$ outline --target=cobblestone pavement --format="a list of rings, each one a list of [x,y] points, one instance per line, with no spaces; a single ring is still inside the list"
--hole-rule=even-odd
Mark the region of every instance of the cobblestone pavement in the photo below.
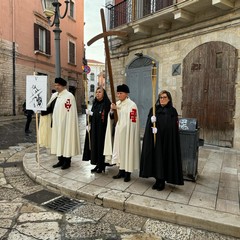
[[[63,239],[89,239],[116,240],[120,239],[129,240],[151,240],[160,239],[173,240],[177,239],[186,240],[194,239],[199,240],[225,240],[234,240],[234,238],[215,233],[177,225],[168,223],[123,212],[115,209],[107,208],[83,201],[79,201],[79,203],[73,210],[63,213],[59,211],[53,210],[37,202],[38,198],[30,200],[27,197],[44,189],[44,187],[34,182],[25,174],[22,164],[22,160],[25,153],[36,153],[36,148],[34,144],[35,133],[28,136],[23,134],[24,125],[25,121],[19,121],[14,123],[10,122],[4,124],[0,124],[0,205],[0,239],[18,240]]]

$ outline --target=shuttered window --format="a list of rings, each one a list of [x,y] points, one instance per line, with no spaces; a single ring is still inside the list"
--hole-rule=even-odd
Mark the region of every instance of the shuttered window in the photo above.
[[[90,80],[93,81],[95,80],[95,76],[94,73],[91,73],[90,76]]]
[[[69,42],[69,63],[74,64],[76,63],[76,57],[75,59],[76,53],[75,55],[76,50],[75,47],[75,43],[74,43],[70,41]]]
[[[43,27],[35,23],[34,24],[34,49],[35,51],[39,51],[46,54],[50,55],[51,53],[51,42],[50,40],[51,36],[51,32]]]
[[[75,18],[75,4],[73,0],[70,0],[70,9],[69,13],[70,11],[70,16],[73,18]]]
[[[90,86],[90,92],[94,92],[95,91],[95,87],[92,83]]]

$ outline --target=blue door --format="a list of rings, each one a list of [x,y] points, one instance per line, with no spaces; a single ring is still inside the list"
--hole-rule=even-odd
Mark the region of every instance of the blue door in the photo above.
[[[152,106],[152,79],[151,75],[152,71],[152,59],[145,57],[141,57],[134,60],[133,61],[128,67],[126,71],[126,82],[130,89],[130,93],[129,95],[132,100],[137,104],[139,112],[141,135],[142,135],[144,130],[149,110]],[[157,95],[157,91],[158,87],[156,85],[156,97]]]

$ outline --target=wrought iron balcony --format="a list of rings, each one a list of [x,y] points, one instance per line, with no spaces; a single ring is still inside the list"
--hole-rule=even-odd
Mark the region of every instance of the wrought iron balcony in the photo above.
[[[109,28],[112,29],[135,20],[139,19],[154,13],[172,5],[177,1],[175,0],[147,0],[139,1],[125,0],[121,2],[113,6],[114,5],[108,5],[107,7],[110,13],[109,18],[110,16],[110,24]]]
[[[184,32],[187,27],[192,26],[191,31],[215,24],[215,20],[218,16],[221,22],[225,22],[225,14],[229,14],[240,7],[240,3],[236,0],[125,0],[115,5],[109,4],[107,7],[109,11],[108,18],[109,29],[117,29],[128,33],[128,38],[111,37],[111,49],[117,49],[125,42],[130,39],[130,41],[138,40],[156,36],[160,39],[164,39],[165,37],[174,36],[177,30]],[[230,18],[234,19],[238,18],[238,15],[231,14]],[[213,15],[216,18],[212,18]]]

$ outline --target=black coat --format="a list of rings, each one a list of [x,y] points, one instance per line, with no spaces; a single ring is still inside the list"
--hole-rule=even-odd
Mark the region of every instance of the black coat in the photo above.
[[[180,185],[183,185],[183,180],[182,167],[180,146],[180,142],[178,124],[178,114],[175,108],[169,103],[169,104],[163,107],[157,103],[156,108],[156,126],[158,130],[156,137],[156,143],[154,148],[154,139],[152,131],[153,124],[151,121],[152,111],[152,107],[150,110],[147,121],[146,126],[143,142],[141,158],[140,167],[140,177],[153,177],[167,181],[169,183]]]
[[[103,154],[105,135],[106,131],[108,114],[110,110],[110,107],[111,103],[105,93],[102,101],[98,101],[95,97],[91,111],[93,112],[93,116],[89,116],[90,118],[90,122],[91,128],[90,133],[91,151],[89,148],[89,139],[87,130],[86,132],[86,136],[85,140],[83,156],[82,160],[87,161],[87,160],[91,160],[91,164],[101,166],[105,165],[104,164],[104,158]]]

